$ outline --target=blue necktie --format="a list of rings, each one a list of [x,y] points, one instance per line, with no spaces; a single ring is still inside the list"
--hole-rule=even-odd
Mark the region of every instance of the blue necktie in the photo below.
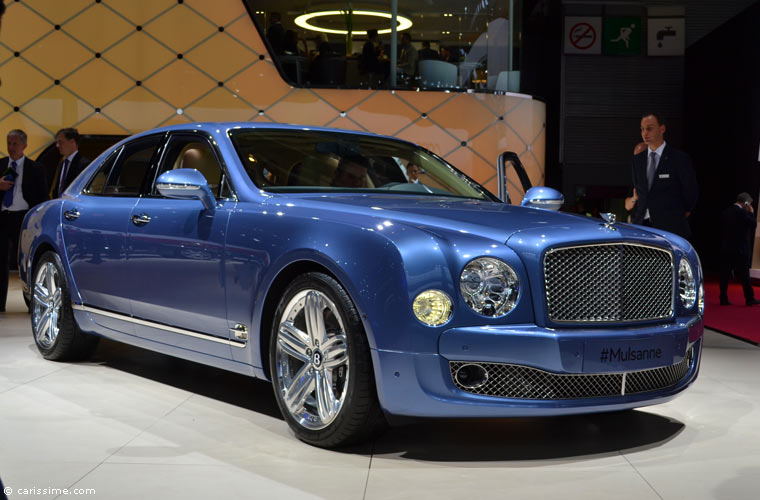
[[[655,152],[651,152],[649,157],[649,161],[647,170],[647,174],[648,188],[651,189],[654,178],[657,165],[657,155]]]
[[[63,192],[66,186],[65,184],[66,178],[68,172],[69,160],[65,159],[63,162],[61,170],[61,176],[59,180],[58,189],[58,197]]]
[[[15,189],[15,183],[10,189],[5,192],[3,200],[3,206],[10,207],[13,202],[14,191]],[[10,180],[15,182],[17,177],[17,173],[16,169],[17,165],[16,161],[11,161],[9,171],[5,177],[5,180]]]

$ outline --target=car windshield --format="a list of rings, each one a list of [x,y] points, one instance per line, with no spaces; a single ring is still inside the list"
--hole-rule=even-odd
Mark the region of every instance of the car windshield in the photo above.
[[[413,144],[386,138],[341,132],[288,129],[262,129],[252,128],[230,130],[230,136],[242,163],[253,182],[260,188],[269,192],[390,192],[402,194],[463,197],[485,200],[496,200],[487,190],[443,160],[430,152]]]

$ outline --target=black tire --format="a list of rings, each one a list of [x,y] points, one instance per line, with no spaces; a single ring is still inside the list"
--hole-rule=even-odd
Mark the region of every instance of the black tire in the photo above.
[[[315,446],[333,448],[366,441],[384,429],[386,425],[378,400],[368,342],[356,308],[347,293],[337,281],[323,273],[311,272],[296,278],[286,289],[278,304],[270,338],[270,371],[277,403],[286,421],[299,439]]]
[[[34,339],[38,349],[46,360],[69,361],[86,359],[92,354],[100,337],[83,333],[77,325],[74,319],[69,290],[60,257],[54,251],[48,251],[42,255],[33,270],[31,288],[31,320]]]

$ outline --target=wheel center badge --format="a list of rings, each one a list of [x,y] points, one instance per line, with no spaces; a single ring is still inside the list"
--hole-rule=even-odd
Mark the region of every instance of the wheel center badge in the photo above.
[[[321,367],[323,361],[323,357],[322,353],[318,350],[314,350],[312,357],[312,362],[313,366],[317,368]]]

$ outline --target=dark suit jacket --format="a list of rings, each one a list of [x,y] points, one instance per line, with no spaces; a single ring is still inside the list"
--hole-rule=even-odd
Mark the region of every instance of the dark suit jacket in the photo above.
[[[748,212],[735,204],[733,204],[722,212],[721,217],[721,255],[725,257],[738,257],[745,258],[748,265],[751,253],[752,239],[754,239],[755,230],[757,223],[755,215]]]
[[[64,161],[62,160],[57,170],[56,179],[55,178],[56,187],[54,191],[54,196],[58,197],[84,169],[90,162],[90,160],[83,156],[78,152],[77,152],[68,168],[67,174],[62,185],[58,185],[59,182],[61,169]]]
[[[698,196],[698,189],[696,177],[690,157],[676,148],[666,144],[655,174],[651,190],[649,190],[646,173],[649,151],[648,149],[633,158],[632,166],[633,184],[637,191],[638,199],[631,222],[641,224],[648,208],[652,226],[661,229],[672,232],[688,239],[691,233],[685,212],[691,212],[695,208]]]
[[[22,194],[24,199],[29,206],[31,208],[49,199],[48,194],[48,190],[44,166],[40,163],[35,162],[26,156],[23,163]],[[0,172],[5,172],[9,164],[10,157],[0,158]]]

